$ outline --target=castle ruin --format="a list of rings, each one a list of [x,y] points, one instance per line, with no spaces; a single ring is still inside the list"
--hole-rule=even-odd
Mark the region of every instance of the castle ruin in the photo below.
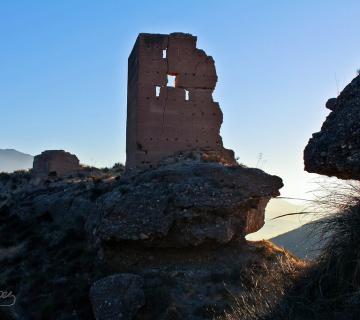
[[[78,158],[74,155],[70,153],[63,150],[47,150],[34,157],[33,166],[33,174],[38,177],[48,177],[49,175],[58,177],[67,175],[78,171],[82,169]]]
[[[127,170],[140,167],[145,168],[153,167],[162,159],[180,152],[196,150],[215,153],[218,157],[228,159],[228,162],[234,162],[233,152],[224,148],[220,132],[223,116],[218,103],[213,101],[212,94],[216,86],[217,76],[213,58],[200,49],[196,48],[196,37],[189,34],[180,33],[164,34],[149,34],[141,33],[138,37],[128,60],[127,143],[126,147],[127,155],[126,166]]]

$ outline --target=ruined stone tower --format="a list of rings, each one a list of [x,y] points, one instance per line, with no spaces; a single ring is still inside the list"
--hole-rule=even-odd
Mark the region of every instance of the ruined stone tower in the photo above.
[[[74,155],[70,153],[63,150],[47,150],[34,157],[33,166],[33,175],[39,177],[47,177],[51,174],[58,176],[62,176],[73,173],[82,169],[78,158]]]
[[[213,58],[209,56],[202,50],[196,48],[196,37],[189,34],[179,33],[173,33],[169,35],[157,34],[139,34],[128,61],[127,134],[127,155],[126,166],[127,170],[140,167],[151,167],[157,164],[161,159],[183,151],[196,150],[213,152],[225,158],[233,159],[233,154],[231,150],[224,149],[220,132],[222,120],[222,113],[218,103],[213,101],[212,95],[217,81],[217,76]]]

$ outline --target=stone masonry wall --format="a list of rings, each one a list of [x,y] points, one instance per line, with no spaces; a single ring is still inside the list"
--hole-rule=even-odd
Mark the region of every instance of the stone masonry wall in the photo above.
[[[196,37],[189,34],[179,33],[173,33],[169,35],[155,34],[140,34],[129,57],[128,66],[128,95],[127,118],[127,157],[126,166],[128,170],[137,167],[151,167],[156,164],[162,159],[182,151],[196,150],[215,151],[233,156],[232,151],[224,149],[220,132],[223,116],[218,103],[213,101],[212,94],[217,82],[217,76],[213,58],[209,56],[202,50],[196,48]],[[174,86],[168,83],[168,76],[176,76]]]
[[[63,176],[77,171],[82,168],[77,157],[70,153],[63,150],[47,150],[38,155],[34,157],[33,168],[33,175],[40,177],[46,177],[50,174],[56,174],[56,176]]]

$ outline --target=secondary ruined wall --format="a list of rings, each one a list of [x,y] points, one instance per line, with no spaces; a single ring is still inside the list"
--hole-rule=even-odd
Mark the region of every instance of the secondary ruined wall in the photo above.
[[[53,174],[57,176],[63,176],[77,171],[82,169],[78,158],[74,155],[70,153],[63,150],[47,150],[36,156],[35,155],[33,163],[33,172],[34,176],[41,177],[46,177],[50,174]]]
[[[213,101],[212,94],[217,82],[217,76],[213,58],[209,56],[202,50],[196,48],[196,42],[197,38],[189,34],[175,33],[169,35],[155,34],[139,34],[128,61],[128,96],[127,119],[127,158],[126,165],[127,169],[138,167],[150,167],[156,164],[159,160],[182,151],[194,150],[215,151],[222,153],[228,158],[233,158],[232,151],[223,148],[222,140],[219,132],[223,117],[218,103]],[[168,75],[176,77],[174,88],[168,85]]]

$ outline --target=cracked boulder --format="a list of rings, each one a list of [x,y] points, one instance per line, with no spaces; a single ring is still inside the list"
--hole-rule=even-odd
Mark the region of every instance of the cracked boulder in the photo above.
[[[357,76],[341,93],[338,97],[328,100],[326,107],[331,111],[323,124],[320,132],[314,133],[304,151],[304,158],[305,170],[309,172],[330,176],[334,176],[343,179],[360,179],[360,76]]]
[[[219,163],[194,160],[183,160],[178,162],[165,164],[151,170],[146,170],[131,177],[125,178],[113,191],[106,194],[102,200],[103,206],[103,212],[100,224],[95,232],[97,237],[103,242],[135,242],[145,246],[168,247],[178,247],[197,246],[203,244],[224,244],[236,239],[244,239],[245,235],[259,230],[264,225],[264,213],[266,205],[271,198],[279,195],[279,190],[283,185],[280,177],[269,175],[258,169],[248,168],[239,165],[233,166],[226,166]]]

